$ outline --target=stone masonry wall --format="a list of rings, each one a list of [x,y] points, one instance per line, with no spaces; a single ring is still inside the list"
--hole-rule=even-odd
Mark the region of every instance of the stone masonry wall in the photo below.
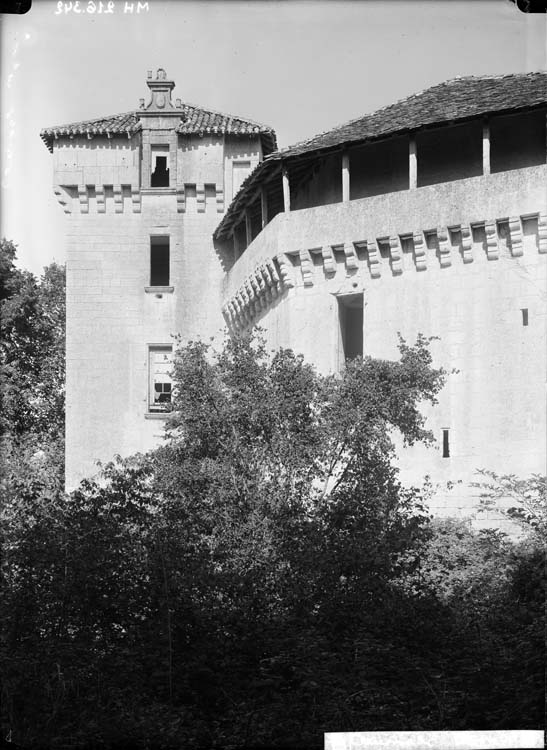
[[[436,484],[457,483],[452,490],[437,489],[433,509],[443,513],[470,513],[476,500],[468,485],[479,467],[521,476],[544,471],[546,444],[545,400],[546,346],[547,170],[543,166],[411,191],[278,215],[253,242],[231,270],[224,287],[224,314],[233,327],[243,328],[255,323],[264,328],[269,346],[294,348],[324,372],[337,372],[342,366],[338,295],[364,293],[364,353],[370,356],[397,359],[398,332],[411,344],[419,333],[440,338],[430,344],[436,366],[458,371],[450,374],[436,406],[423,409],[437,443],[430,447],[417,446],[400,451],[401,476],[405,483],[420,482],[427,473]],[[449,429],[450,457],[442,458],[442,429]],[[528,310],[527,326],[521,311]]]
[[[147,414],[148,384],[148,345],[173,343],[172,335],[181,334],[184,341],[220,335],[225,326],[220,303],[223,271],[220,257],[213,246],[212,235],[224,210],[224,139],[206,138],[179,139],[176,189],[140,189],[138,145],[123,141],[105,141],[105,149],[89,148],[100,139],[78,141],[75,145],[56,144],[54,151],[56,192],[67,216],[67,382],[66,471],[67,489],[73,488],[83,477],[97,473],[96,460],[109,461],[116,454],[127,455],[155,447],[163,434],[164,416]],[[170,236],[170,291],[145,290],[150,283],[150,238],[153,234]],[[249,153],[256,160],[260,151],[258,137],[231,144],[229,154]],[[183,185],[193,186],[188,193]]]
[[[135,139],[117,138],[108,138],[104,136],[94,136],[91,140],[84,137],[75,137],[71,140],[56,142],[53,154],[53,165],[55,177],[55,184],[62,185],[138,185],[139,181],[139,148]]]

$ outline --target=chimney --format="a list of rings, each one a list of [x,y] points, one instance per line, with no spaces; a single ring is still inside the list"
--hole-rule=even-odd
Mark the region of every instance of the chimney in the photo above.
[[[163,68],[158,68],[155,79],[152,76],[152,71],[148,71],[147,78],[147,84],[151,92],[151,98],[150,103],[146,106],[146,110],[151,111],[168,111],[174,109],[171,99],[171,93],[175,85],[174,81],[167,79],[166,72]]]

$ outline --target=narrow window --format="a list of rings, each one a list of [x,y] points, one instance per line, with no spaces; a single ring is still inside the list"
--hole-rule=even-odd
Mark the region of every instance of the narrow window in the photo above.
[[[152,146],[151,153],[151,187],[169,187],[169,168],[168,164],[169,150],[169,145],[165,146]]]
[[[528,309],[526,308],[522,309],[521,308],[522,318],[522,325],[524,326],[528,326]]]
[[[170,276],[170,262],[169,237],[163,236],[152,236],[150,242],[150,286],[169,286]]]
[[[338,297],[341,340],[344,360],[352,359],[363,356],[363,294],[357,294],[353,295],[346,295]]]
[[[450,458],[449,433],[449,429],[445,427],[442,431],[442,458]]]
[[[151,413],[159,413],[167,411],[171,402],[172,384],[171,374],[172,364],[172,346],[168,345],[155,345],[149,347],[149,376],[148,399],[148,411]]]

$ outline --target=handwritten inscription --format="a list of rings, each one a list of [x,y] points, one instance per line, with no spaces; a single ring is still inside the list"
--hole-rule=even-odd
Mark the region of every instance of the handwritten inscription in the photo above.
[[[72,13],[77,14],[111,14],[117,12],[122,12],[125,14],[134,14],[147,13],[149,10],[149,2],[137,0],[125,0],[125,2],[116,2],[113,0],[81,0],[59,0],[56,4],[55,15],[68,14]]]

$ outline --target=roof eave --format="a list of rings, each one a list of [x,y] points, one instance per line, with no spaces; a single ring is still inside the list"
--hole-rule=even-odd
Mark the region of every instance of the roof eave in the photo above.
[[[299,151],[297,146],[269,154],[269,158],[280,160],[289,160],[308,154],[312,155],[320,152],[335,151],[346,147],[363,145],[409,134],[442,127],[447,127],[481,119],[486,119],[495,115],[504,116],[529,111],[540,110],[547,107],[547,101],[536,104],[514,107],[492,109],[459,118],[453,118],[449,120],[436,120],[411,128],[400,128],[380,133],[376,135],[359,136],[349,139],[342,139],[338,142],[328,145],[303,147]]]
[[[372,136],[366,136],[359,138],[342,140],[338,143],[324,146],[310,147],[296,152],[289,147],[288,149],[270,153],[258,167],[248,176],[250,181],[248,185],[243,184],[242,189],[228,208],[227,212],[213,234],[214,239],[218,240],[227,239],[244,202],[244,198],[255,190],[260,178],[266,170],[259,170],[260,165],[295,161],[301,158],[310,158],[327,153],[332,153],[349,148],[389,139],[440,127],[447,127],[499,115],[516,114],[520,112],[539,110],[547,106],[547,102],[542,102],[537,104],[513,107],[490,109],[464,117],[447,120],[438,120],[413,128],[402,128]]]

